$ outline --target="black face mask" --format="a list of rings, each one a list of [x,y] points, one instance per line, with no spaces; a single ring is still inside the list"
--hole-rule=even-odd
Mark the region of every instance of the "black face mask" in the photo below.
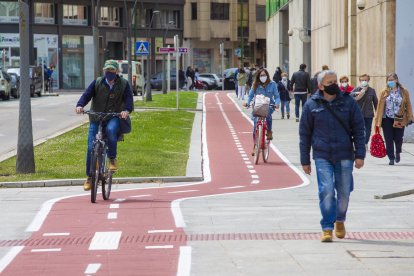
[[[325,86],[324,84],[324,92],[325,92],[330,95],[334,95],[340,92],[340,90],[337,84],[335,83],[332,84],[328,86]]]

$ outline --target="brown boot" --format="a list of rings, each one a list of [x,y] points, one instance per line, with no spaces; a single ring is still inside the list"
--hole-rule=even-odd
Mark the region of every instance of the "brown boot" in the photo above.
[[[272,131],[271,130],[267,130],[266,136],[268,140],[272,140],[273,138]]]
[[[112,158],[110,159],[109,170],[114,171],[118,170],[117,169],[117,162],[115,158]]]
[[[335,234],[337,238],[343,239],[345,237],[346,233],[345,226],[344,227],[344,222],[335,222]]]
[[[321,242],[332,242],[332,230],[323,230],[322,236],[321,238]]]
[[[83,187],[84,185],[84,191],[89,191],[91,189],[92,183],[92,178],[88,176],[86,180],[86,182],[85,180]]]

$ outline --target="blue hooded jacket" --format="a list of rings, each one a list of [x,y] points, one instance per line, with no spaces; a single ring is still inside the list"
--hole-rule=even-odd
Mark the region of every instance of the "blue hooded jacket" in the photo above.
[[[338,93],[335,99],[330,102],[324,99],[323,92],[319,90],[308,99],[304,106],[299,126],[300,144],[300,157],[302,165],[310,165],[310,151],[312,146],[313,154],[313,159],[324,159],[333,162],[344,160],[364,159],[366,154],[365,145],[365,128],[364,119],[356,101],[348,94]],[[329,111],[324,106],[322,101],[329,105],[334,112],[338,115],[351,131],[352,141],[347,131]]]

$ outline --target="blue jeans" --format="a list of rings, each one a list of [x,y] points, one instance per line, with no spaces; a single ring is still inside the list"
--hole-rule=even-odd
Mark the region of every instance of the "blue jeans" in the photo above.
[[[273,108],[269,108],[269,112],[267,118],[266,116],[267,130],[271,131],[272,129],[272,114],[274,111],[274,109]],[[254,122],[253,129],[253,139],[255,139],[255,134],[256,126],[258,119],[258,117],[254,117],[252,114],[252,118]]]
[[[116,158],[117,154],[117,142],[119,130],[120,123],[118,118],[111,118],[106,124],[104,131],[106,131],[106,135],[108,140],[108,158]],[[90,174],[91,153],[93,149],[93,143],[99,128],[99,122],[90,122],[89,130],[88,135],[88,146],[86,160],[86,175],[89,176]]]
[[[349,202],[350,194],[353,190],[353,160],[342,160],[334,163],[324,159],[315,159],[319,194],[319,202],[322,218],[320,222],[323,230],[334,230],[334,221],[344,222],[346,219],[346,214]]]
[[[286,113],[289,114],[290,114],[290,100],[288,101],[281,101],[281,112],[283,117],[285,113],[285,106],[286,108]]]
[[[294,94],[295,100],[295,115],[298,120],[299,117],[299,112],[300,102],[302,102],[302,110],[307,98],[307,93],[303,93],[305,94]]]
[[[366,118],[365,116],[364,120],[365,122],[365,144],[368,144],[369,140],[370,140],[372,125],[373,118]]]

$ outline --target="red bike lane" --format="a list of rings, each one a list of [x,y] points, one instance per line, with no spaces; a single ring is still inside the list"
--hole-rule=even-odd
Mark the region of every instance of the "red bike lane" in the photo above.
[[[252,137],[252,125],[242,114],[226,93],[209,93],[205,95],[204,131],[204,171],[207,182],[172,187],[137,189],[113,192],[109,201],[103,201],[100,196],[96,204],[91,204],[88,196],[76,196],[60,200],[53,204],[45,219],[32,229],[33,233],[29,239],[15,243],[18,253],[1,274],[6,275],[180,275],[188,275],[191,268],[191,249],[187,245],[187,240],[192,238],[185,233],[185,222],[178,204],[183,200],[198,197],[288,188],[303,185],[303,179],[272,150],[266,165],[261,159],[259,165],[253,165],[253,159],[250,154],[253,146]]]

